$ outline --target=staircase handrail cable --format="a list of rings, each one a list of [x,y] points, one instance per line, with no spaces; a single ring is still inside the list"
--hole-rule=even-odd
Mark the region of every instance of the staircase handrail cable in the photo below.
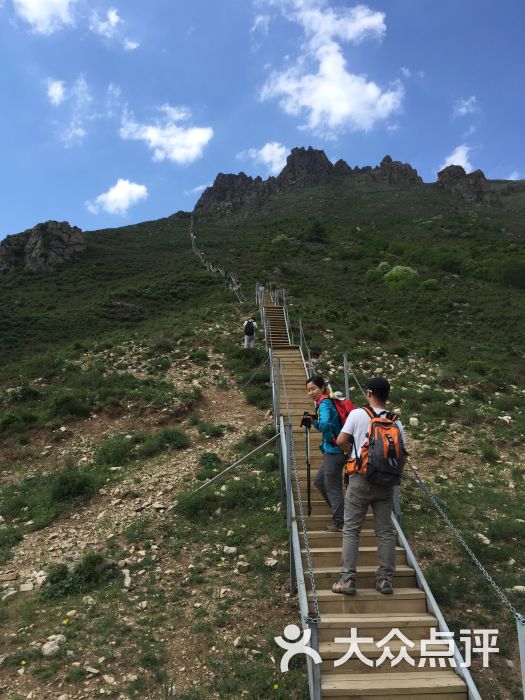
[[[165,512],[169,513],[182,503],[186,502],[192,498],[198,493],[203,490],[210,487],[214,483],[219,480],[232,470],[238,466],[251,456],[259,451],[275,440],[280,436],[280,432],[277,433],[257,447],[236,461],[221,472],[210,479],[188,494],[180,501],[175,501],[172,505],[167,508]]]
[[[293,429],[290,430],[291,444],[291,456],[293,467],[297,502],[299,506],[299,512],[304,541],[304,545],[306,552],[308,574],[310,579],[314,609],[315,609],[315,615],[309,616],[308,621],[317,624],[320,620],[320,612],[315,581],[315,577],[313,571],[313,564],[304,512],[303,502],[299,480],[298,466],[296,457],[293,433]],[[280,366],[280,382],[282,386],[288,415],[288,420],[291,427],[292,425],[292,419],[284,375]]]

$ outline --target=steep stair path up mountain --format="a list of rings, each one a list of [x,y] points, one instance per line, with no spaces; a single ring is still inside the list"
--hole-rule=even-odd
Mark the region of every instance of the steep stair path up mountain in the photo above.
[[[375,590],[375,578],[377,541],[373,528],[373,515],[369,511],[362,530],[358,563],[358,591],[356,596],[337,595],[331,591],[331,585],[339,579],[342,539],[342,534],[327,532],[324,527],[331,522],[330,510],[320,496],[313,483],[321,459],[319,433],[312,429],[310,443],[312,514],[305,520],[311,554],[320,615],[318,630],[321,665],[321,697],[367,700],[463,700],[480,695],[469,695],[465,681],[447,663],[447,667],[431,667],[428,658],[424,667],[417,667],[421,658],[421,641],[430,638],[430,629],[438,629],[438,620],[428,609],[426,593],[418,587],[415,572],[408,564],[405,550],[398,541],[396,549],[397,568],[394,595],[384,595]],[[281,360],[279,408],[285,422],[291,422],[301,493],[306,512],[307,490],[306,447],[304,429],[299,427],[304,410],[313,410],[305,390],[306,367],[301,348],[291,344],[283,307],[273,303],[267,291],[263,298],[267,345],[273,357]],[[387,658],[381,665],[372,668],[354,656],[336,668],[333,661],[343,658],[349,647],[348,643],[334,642],[337,637],[349,637],[351,627],[357,628],[359,637],[372,637],[374,642],[359,644],[360,651],[371,660],[377,660],[383,651],[375,645],[396,627],[416,645],[407,651],[415,662],[415,666],[404,660],[393,667]],[[308,583],[306,550],[300,522],[298,522],[309,602],[312,606],[312,591]],[[396,657],[401,643],[396,637],[387,644]],[[295,510],[299,514],[298,496],[294,488]],[[446,645],[438,647],[431,648],[446,650]]]

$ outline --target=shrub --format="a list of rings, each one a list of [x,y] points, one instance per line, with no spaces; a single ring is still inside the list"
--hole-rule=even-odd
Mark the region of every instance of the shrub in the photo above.
[[[40,595],[42,599],[56,599],[72,594],[85,593],[99,587],[120,576],[120,571],[114,562],[106,559],[102,554],[94,552],[87,552],[71,572],[64,564],[56,566],[51,569],[47,580],[41,588]]]
[[[367,281],[370,282],[375,282],[379,281],[383,279],[383,274],[377,267],[375,268],[368,269],[365,275]]]
[[[189,446],[190,442],[188,436],[181,429],[174,427],[170,427],[153,434],[147,436],[144,442],[138,449],[138,455],[142,457],[151,457],[167,449],[183,449]]]
[[[393,289],[402,289],[414,285],[418,275],[417,271],[410,267],[406,266],[397,265],[384,276],[384,280],[387,285],[388,286]]]
[[[440,285],[439,284],[438,280],[433,278],[432,278],[424,280],[421,284],[421,289],[425,290],[426,291],[436,291],[438,290]]]
[[[324,244],[327,242],[327,230],[325,224],[321,221],[316,219],[311,222],[306,231],[305,238],[307,241],[315,243]]]
[[[106,439],[101,443],[95,455],[94,462],[99,465],[116,466],[120,466],[130,461],[134,448],[133,441],[122,436],[117,435]]]
[[[203,421],[199,423],[198,428],[199,433],[207,437],[222,437],[225,431],[225,427],[221,424],[213,424],[207,421]]]
[[[208,352],[204,349],[200,348],[190,353],[190,358],[193,362],[198,364],[202,364],[208,361]]]
[[[383,275],[390,271],[392,266],[389,262],[385,261],[378,263],[377,270]]]
[[[245,396],[248,403],[262,409],[267,408],[271,405],[271,392],[270,388],[265,386],[256,385],[254,386],[250,386],[245,389]]]
[[[75,470],[65,469],[58,472],[51,481],[51,501],[55,503],[78,499],[79,500],[87,500],[96,492],[97,484],[95,477],[90,473]]]
[[[283,250],[287,249],[289,246],[289,241],[288,237],[284,234],[279,234],[273,238],[271,242],[272,247],[276,249]]]
[[[201,467],[196,474],[197,479],[202,481],[212,477],[218,473],[222,465],[222,461],[216,453],[210,452],[205,452],[200,455],[199,460]]]
[[[499,454],[492,443],[486,442],[482,442],[480,446],[480,451],[482,458],[486,461],[490,463],[495,463],[499,458]]]
[[[66,419],[86,417],[90,415],[90,408],[83,396],[70,393],[60,393],[52,397],[49,408],[49,416],[52,418]]]

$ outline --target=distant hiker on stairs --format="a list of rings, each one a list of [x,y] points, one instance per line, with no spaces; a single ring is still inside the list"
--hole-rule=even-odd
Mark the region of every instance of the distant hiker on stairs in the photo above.
[[[244,348],[246,349],[255,347],[255,333],[257,329],[257,325],[254,319],[250,318],[244,322],[243,326],[244,338]]]
[[[342,472],[346,461],[346,457],[342,450],[335,442],[342,426],[338,413],[333,403],[329,398],[329,391],[323,378],[319,376],[311,376],[306,383],[307,394],[316,402],[317,414],[311,416],[311,425],[323,434],[323,441],[320,447],[323,457],[323,461],[320,467],[314,483],[324,499],[332,510],[332,523],[326,529],[334,532],[343,530],[344,514],[344,501]]]

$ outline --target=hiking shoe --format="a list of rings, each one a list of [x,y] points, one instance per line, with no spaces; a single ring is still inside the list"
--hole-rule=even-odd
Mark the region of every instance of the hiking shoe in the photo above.
[[[337,523],[332,523],[326,526],[325,525],[325,530],[329,532],[342,532],[343,528],[343,522],[339,522]]]
[[[393,586],[392,581],[389,577],[385,577],[376,581],[376,590],[383,594],[393,594]]]
[[[354,576],[347,581],[342,580],[332,585],[332,592],[340,594],[351,595],[355,595],[357,591],[356,588],[356,580]]]

